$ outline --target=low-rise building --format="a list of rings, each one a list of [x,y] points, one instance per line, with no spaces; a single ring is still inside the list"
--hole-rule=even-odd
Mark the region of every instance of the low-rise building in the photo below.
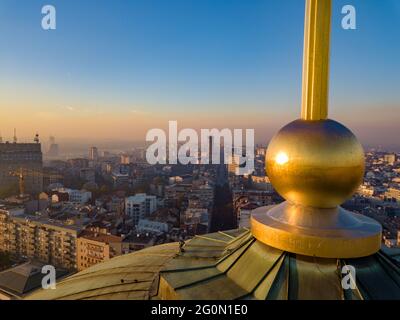
[[[213,207],[214,201],[214,188],[211,186],[207,184],[201,184],[203,185],[194,186],[190,195],[198,198],[199,201],[202,207],[211,209]]]
[[[397,236],[397,246],[400,247],[400,231],[398,231]]]
[[[84,204],[88,203],[91,199],[93,194],[89,191],[83,190],[77,190],[66,188],[59,188],[57,189],[53,189],[50,193],[52,202],[70,202],[74,204]]]
[[[123,254],[128,254],[128,253],[144,249],[150,247],[154,246],[156,242],[156,237],[150,234],[144,233],[133,233],[128,236],[123,240],[122,247]]]
[[[192,188],[192,184],[180,183],[179,184],[175,184],[171,185],[165,187],[165,204],[172,207],[180,207],[182,202],[187,196],[190,192]]]
[[[274,192],[269,191],[265,190],[241,190],[235,189],[237,190],[233,190],[233,197],[234,201],[240,197],[242,197],[246,198],[247,202],[256,204],[256,205],[260,207],[263,206],[267,206],[275,203],[275,197]]]
[[[275,191],[268,177],[266,176],[251,176],[251,180],[252,184],[253,187],[259,190],[263,190],[271,192]]]
[[[169,227],[168,223],[146,219],[140,219],[138,224],[137,227],[137,231],[140,232],[149,232],[163,234],[161,233],[166,233],[169,231]]]
[[[136,194],[135,196],[127,197],[125,200],[125,212],[126,216],[132,219],[134,225],[137,225],[140,219],[156,211],[157,207],[157,200],[156,196],[153,196],[145,194]]]
[[[130,180],[129,174],[127,173],[113,172],[112,175],[112,180],[114,187],[117,187],[127,185],[129,184]]]
[[[394,154],[385,154],[383,158],[385,162],[389,164],[390,165],[394,165],[396,161],[396,155]]]
[[[210,224],[209,213],[208,209],[204,208],[188,208],[185,212],[182,218],[181,225],[182,223],[182,229],[186,231],[189,234],[193,235],[197,234],[208,233],[210,229]]]
[[[363,184],[362,184],[357,191],[358,194],[363,196],[366,197],[372,197],[374,195],[375,191],[374,187],[369,185]]]
[[[117,236],[101,233],[94,232],[85,230],[79,236],[77,240],[77,265],[78,271],[81,271],[96,264],[106,261],[114,257],[122,254],[122,238]]]
[[[395,199],[396,201],[400,201],[400,189],[393,188],[389,188],[385,193],[385,197],[391,199]]]

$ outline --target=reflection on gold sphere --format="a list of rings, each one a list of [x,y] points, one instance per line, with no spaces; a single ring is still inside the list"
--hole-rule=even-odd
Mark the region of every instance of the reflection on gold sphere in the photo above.
[[[279,194],[289,201],[295,204],[320,208],[332,208],[341,204],[351,196],[362,182],[364,171],[364,154],[362,146],[351,131],[336,121],[330,120],[312,121],[296,120],[280,130],[270,142],[266,156],[266,169],[268,177]]]

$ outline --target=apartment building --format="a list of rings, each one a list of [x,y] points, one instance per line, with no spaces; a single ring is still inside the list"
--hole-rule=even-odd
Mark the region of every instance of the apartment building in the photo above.
[[[400,189],[394,188],[390,188],[386,191],[385,195],[387,199],[388,198],[396,199],[396,201],[400,201]]]
[[[157,200],[156,196],[152,196],[144,194],[136,194],[135,196],[127,197],[125,200],[125,214],[129,217],[133,219],[134,225],[137,225],[140,219],[156,211],[157,207]]]
[[[14,208],[10,209],[4,207],[0,209],[0,251],[8,252],[18,256],[33,259],[70,270],[74,270],[77,268],[76,263],[76,242],[77,236],[81,230],[80,226],[74,225],[69,221],[57,221],[37,216],[31,216],[27,215],[22,211]]]
[[[101,233],[94,232],[84,230],[79,236],[77,242],[77,267],[79,272],[94,265],[110,259],[118,255],[122,255],[122,238],[117,236]]]

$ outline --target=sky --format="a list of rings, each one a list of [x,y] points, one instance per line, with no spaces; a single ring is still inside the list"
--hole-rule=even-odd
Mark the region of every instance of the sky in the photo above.
[[[52,135],[59,139],[95,139],[144,140],[147,131],[153,128],[167,128],[168,120],[177,120],[180,128],[255,128],[257,143],[267,142],[276,131],[286,123],[299,117],[301,105],[301,80],[304,24],[304,0],[45,0],[0,0],[0,130],[3,138],[11,139],[15,126],[21,139],[31,139],[37,131],[45,139]],[[329,116],[351,128],[365,145],[400,147],[400,0],[334,0],[333,4]],[[345,30],[341,28],[342,6],[352,3],[357,13],[357,30]],[[46,3],[56,7],[57,29],[46,31],[41,28],[42,8]]]

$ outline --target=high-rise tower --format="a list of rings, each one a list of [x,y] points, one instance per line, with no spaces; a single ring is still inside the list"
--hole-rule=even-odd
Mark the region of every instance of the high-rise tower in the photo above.
[[[57,157],[59,154],[59,145],[56,143],[55,138],[56,137],[50,136],[49,139],[49,146],[47,154],[47,156],[52,157]]]
[[[21,183],[20,172],[30,172],[24,176],[25,191],[29,194],[36,194],[43,191],[43,179],[41,175],[42,174],[43,164],[41,146],[39,141],[32,143],[17,143],[16,133],[14,130],[14,135],[13,144],[7,141],[4,143],[0,142],[0,191],[6,194],[13,190],[15,188]]]
[[[89,160],[96,161],[97,161],[99,156],[98,152],[98,148],[96,147],[91,147],[89,150]]]

